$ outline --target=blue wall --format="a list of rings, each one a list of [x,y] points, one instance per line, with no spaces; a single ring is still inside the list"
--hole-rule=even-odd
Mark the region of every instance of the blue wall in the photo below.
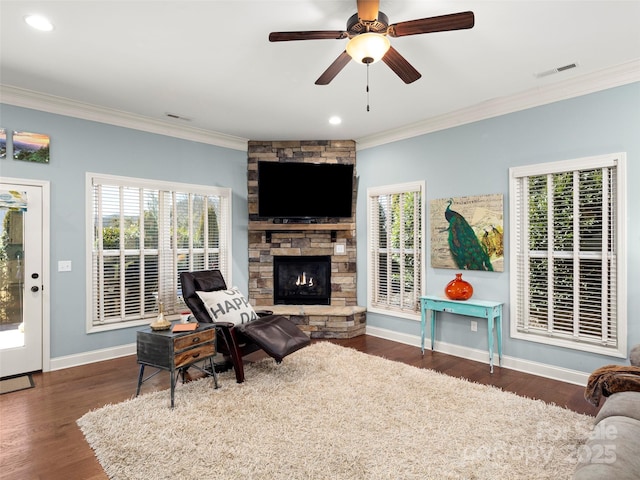
[[[505,209],[505,272],[465,271],[464,278],[474,285],[474,297],[505,301],[503,349],[505,355],[589,373],[603,364],[620,363],[621,359],[578,352],[509,338],[509,253],[508,234],[509,196],[508,171],[510,167],[620,152],[627,152],[628,218],[628,348],[640,341],[640,216],[640,131],[640,83],[624,86],[461,126],[358,152],[357,165],[359,181],[357,229],[358,243],[358,303],[366,306],[366,189],[370,187],[424,179],[426,183],[426,201],[449,197],[500,193],[504,195]],[[436,340],[471,348],[486,349],[486,325],[479,321],[478,332],[471,332],[467,321],[446,321],[446,313],[436,332]],[[368,325],[412,335],[420,335],[419,322],[390,316],[367,313]],[[455,270],[431,268],[428,263],[426,273],[426,294],[441,294],[445,285],[454,277]],[[427,223],[427,258],[429,250],[429,227]]]
[[[640,342],[640,226],[637,221],[640,208],[640,191],[636,186],[640,177],[640,83],[621,87],[360,151],[357,160],[359,183],[357,217],[358,253],[358,303],[366,306],[366,191],[368,187],[425,179],[427,201],[444,197],[502,193],[505,197],[505,220],[508,215],[508,167],[626,151],[628,163],[628,337],[629,347]],[[217,147],[8,105],[0,105],[0,126],[10,130],[23,130],[49,134],[51,138],[51,164],[43,165],[5,159],[0,161],[1,176],[51,181],[51,354],[52,358],[134,343],[135,329],[86,334],[85,307],[85,172],[91,172],[229,187],[233,189],[233,283],[246,290],[248,273],[246,152]],[[509,335],[509,266],[507,261],[504,272],[465,272],[464,277],[472,283],[478,298],[499,299],[506,301],[504,345],[504,355],[586,372],[608,363],[620,363],[620,359],[588,354],[511,339]],[[437,339],[463,347],[486,349],[486,325],[479,324],[478,333],[470,332],[468,321],[441,322]],[[385,315],[368,313],[368,325],[415,336],[419,336],[419,322]],[[453,276],[454,270],[434,269],[427,265],[426,293],[439,293]],[[73,272],[56,272],[58,260],[73,260]],[[509,225],[505,222],[507,259]]]
[[[248,272],[247,245],[247,165],[246,152],[228,149],[44,112],[0,104],[0,125],[9,131],[18,130],[49,134],[51,141],[49,165],[4,159],[0,161],[0,175],[10,177],[50,181],[51,262],[50,309],[51,353],[52,358],[134,343],[136,328],[86,334],[86,289],[89,281],[85,278],[86,255],[85,188],[85,172],[91,172],[233,188],[232,283],[246,289]],[[57,272],[58,260],[72,260],[72,272]]]

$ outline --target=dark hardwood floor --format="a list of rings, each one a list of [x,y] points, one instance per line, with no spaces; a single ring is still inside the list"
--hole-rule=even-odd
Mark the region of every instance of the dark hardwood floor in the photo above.
[[[107,478],[76,424],[76,420],[87,412],[107,404],[121,402],[131,397],[135,392],[138,370],[135,355],[53,372],[33,374],[36,388],[0,395],[0,479],[7,480],[66,480],[71,479],[94,480]],[[333,342],[368,353],[422,368],[427,368],[475,382],[494,385],[506,391],[556,404],[581,413],[595,415],[598,411],[584,400],[582,387],[497,367],[491,375],[488,365],[426,350],[423,358],[419,348],[365,335],[347,340],[333,340]],[[143,393],[169,387],[169,373],[163,372],[143,384]],[[254,360],[261,356],[254,353]]]

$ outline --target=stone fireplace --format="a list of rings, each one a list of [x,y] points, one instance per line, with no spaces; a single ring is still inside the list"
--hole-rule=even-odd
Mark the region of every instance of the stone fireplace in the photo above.
[[[326,255],[320,256],[273,256],[274,305],[330,305],[331,291],[331,257]]]
[[[342,163],[355,164],[355,141],[250,141],[248,147],[249,267],[249,301],[257,308],[267,309],[288,317],[313,338],[350,338],[364,333],[366,326],[366,308],[357,305],[356,290],[356,263],[355,202],[351,218],[330,219],[322,223],[294,224],[278,224],[258,218],[257,197],[257,162],[262,161],[329,163]],[[305,289],[290,287],[288,292],[275,292],[275,275],[281,275],[274,270],[277,257],[323,257],[328,259],[328,298],[307,303]],[[281,293],[288,294],[295,293],[295,302],[291,299],[283,301]],[[297,185],[292,178],[292,189]],[[332,194],[328,188],[327,195]]]

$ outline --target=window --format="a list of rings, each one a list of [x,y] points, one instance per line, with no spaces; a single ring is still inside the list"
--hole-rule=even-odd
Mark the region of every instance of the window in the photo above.
[[[91,287],[87,304],[89,309],[89,331],[128,327],[147,323],[157,315],[159,303],[163,304],[165,314],[171,315],[177,312],[180,289],[179,272],[216,268],[221,270],[225,278],[229,278],[230,259],[231,189],[164,182],[122,177],[87,174],[87,185],[90,217],[87,222],[91,272]]]
[[[511,337],[608,355],[626,357],[626,250],[625,246],[626,162],[624,153],[510,169],[511,277]]]
[[[368,190],[368,310],[384,313],[391,313],[409,318],[419,318],[424,274],[424,253],[423,249],[424,227],[423,209],[424,199],[424,181],[403,184],[370,188]]]

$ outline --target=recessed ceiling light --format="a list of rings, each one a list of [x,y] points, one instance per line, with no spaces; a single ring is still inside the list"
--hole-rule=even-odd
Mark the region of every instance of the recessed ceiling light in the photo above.
[[[339,125],[342,121],[340,117],[336,116],[332,116],[329,120],[329,123],[333,125]]]
[[[54,27],[52,23],[46,18],[40,15],[30,15],[25,17],[25,22],[32,27],[38,30],[43,31],[52,31]]]

